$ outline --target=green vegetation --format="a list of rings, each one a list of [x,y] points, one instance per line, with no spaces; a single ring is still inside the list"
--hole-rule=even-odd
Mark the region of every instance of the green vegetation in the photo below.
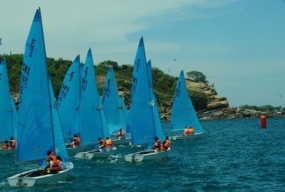
[[[99,92],[102,93],[103,86],[105,77],[107,73],[109,65],[113,67],[115,75],[117,82],[118,88],[123,90],[125,93],[125,100],[128,106],[130,102],[131,93],[130,93],[132,81],[131,82],[133,67],[131,64],[124,64],[120,66],[117,62],[107,60],[102,62],[95,66],[97,80]],[[176,78],[164,73],[163,71],[157,68],[152,68],[153,81],[153,85],[159,106],[163,106],[164,105],[172,100],[176,82],[178,78]],[[15,54],[11,55],[0,55],[0,63],[4,57],[6,58],[9,78],[10,87],[12,94],[17,93],[19,89],[20,76],[23,59],[23,54]],[[57,60],[52,58],[47,58],[48,69],[52,78],[52,82],[54,87],[55,95],[58,95],[62,82],[66,73],[72,62],[73,61],[65,60],[61,58]],[[200,110],[205,109],[207,105],[208,99],[205,93],[200,91],[192,90],[188,90],[188,92],[191,97],[194,106],[196,110]],[[284,113],[285,109],[280,106],[278,107],[274,107],[270,105],[265,105],[260,107],[248,105],[244,105],[239,107],[245,109],[250,109],[267,112],[276,112],[278,111]],[[206,77],[203,73],[196,71],[192,71],[186,73],[189,80],[197,82],[207,83]]]
[[[193,81],[195,82],[208,83],[207,79],[206,81],[206,76],[201,72],[195,71],[191,71],[186,73],[188,78]]]

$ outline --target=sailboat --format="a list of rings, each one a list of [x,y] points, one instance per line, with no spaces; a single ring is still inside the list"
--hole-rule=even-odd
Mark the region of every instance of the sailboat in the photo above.
[[[20,99],[18,117],[18,126],[17,135],[18,142],[17,149],[16,161],[20,163],[34,161],[39,161],[39,167],[34,169],[23,172],[7,178],[10,185],[17,187],[29,187],[40,184],[44,184],[64,180],[71,176],[73,172],[73,164],[69,161],[62,133],[57,111],[53,106],[54,99],[52,89],[50,85],[47,67],[45,46],[41,14],[40,7],[35,13],[27,40],[21,74],[20,89]],[[65,165],[65,169],[54,174],[43,174],[45,163],[46,154],[49,149],[57,155],[61,156]]]
[[[0,65],[0,120],[1,118],[0,127],[0,139],[1,145],[5,140],[9,141],[10,137],[16,137],[16,130],[17,124],[16,126],[18,116],[17,115],[17,111],[15,106],[15,102],[13,98],[10,93],[9,82],[8,74],[7,69],[6,60],[4,57]],[[3,154],[13,154],[17,153],[15,149],[4,149],[0,148],[0,155]]]
[[[80,108],[81,96],[81,70],[80,57],[78,54],[65,75],[56,103],[56,107],[58,108],[60,120],[62,125],[62,129],[67,147],[73,141],[74,133],[82,139],[83,139],[80,130],[80,114],[81,106]],[[68,147],[67,149],[69,154],[72,155],[82,151],[93,149],[91,145],[84,145],[80,141],[80,146],[76,147]]]
[[[126,133],[127,121],[129,113],[123,100],[120,96],[118,90],[113,68],[110,65],[107,75],[105,79],[103,91],[102,96],[102,102],[103,108],[108,126],[111,134],[114,138],[118,135],[119,131],[119,129],[122,129],[126,134],[125,133],[125,138],[115,139],[113,141],[114,144],[129,144],[131,141],[131,137]]]
[[[97,80],[96,82],[95,72],[92,53],[91,49],[89,49],[87,55],[85,63],[82,72],[82,78],[81,82],[82,92],[81,106],[80,115],[80,131],[82,138],[82,144],[88,144],[93,143],[93,145],[96,149],[99,137],[104,138],[110,137],[110,133],[105,116],[102,105],[97,86]],[[99,157],[107,157],[113,154],[117,147],[113,147],[108,150],[100,150],[94,149],[84,152],[80,152],[76,154],[76,157],[81,158],[89,159]]]
[[[172,140],[187,139],[193,139],[199,137],[203,134],[203,130],[195,110],[192,103],[191,99],[188,94],[188,92],[185,81],[184,74],[183,70],[182,70],[176,84],[173,102],[172,107],[171,130],[172,131],[184,131],[185,126],[190,127],[190,126],[194,128],[194,134],[189,135],[185,136],[185,135],[181,133],[181,135],[171,137]]]
[[[153,92],[150,62],[149,63],[149,67],[146,62],[145,48],[144,47],[143,36],[139,43],[134,64],[132,82],[132,90],[130,116],[129,121],[127,126],[127,130],[131,130],[132,138],[132,145],[145,145],[145,150],[138,152],[126,155],[125,156],[126,161],[133,162],[138,162],[163,158],[167,157],[170,148],[166,151],[159,152],[151,150],[156,136],[159,137],[164,137],[157,134],[163,134],[161,123],[155,96]]]

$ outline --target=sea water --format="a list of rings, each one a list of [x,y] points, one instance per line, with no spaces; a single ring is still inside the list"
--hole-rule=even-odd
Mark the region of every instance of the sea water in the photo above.
[[[125,162],[124,155],[143,149],[139,147],[125,146],[117,146],[117,154],[107,159],[97,159],[87,160],[71,157],[75,167],[73,176],[69,180],[25,189],[10,187],[6,178],[22,171],[34,168],[34,164],[13,165],[14,156],[0,156],[0,191],[103,191],[110,192],[131,191],[129,192],[139,191],[143,192],[160,191],[178,192],[183,191],[235,191],[239,192],[246,191],[285,191],[285,176],[284,172],[285,168],[285,118],[267,118],[267,128],[264,129],[260,128],[260,122],[257,117],[256,119],[242,119],[201,121],[204,132],[204,137],[192,141],[180,140],[172,141],[171,151],[168,158],[153,161],[138,163]],[[164,131],[166,135],[174,135],[179,133],[169,132],[170,122],[163,122]]]

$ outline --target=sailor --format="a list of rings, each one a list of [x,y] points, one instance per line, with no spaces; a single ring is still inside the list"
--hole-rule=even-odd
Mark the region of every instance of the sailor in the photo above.
[[[98,137],[99,150],[100,149],[104,149],[105,147],[105,143],[104,139],[103,139],[100,137]]]
[[[185,137],[186,136],[190,134],[190,131],[188,127],[186,126],[185,125],[184,132]]]
[[[161,150],[163,151],[167,151],[171,144],[171,140],[170,142],[168,135],[167,137],[166,135],[165,140],[162,145]]]
[[[123,130],[122,131],[122,127],[119,131],[119,135],[116,137],[119,139],[121,139],[125,138],[125,134]]]
[[[0,149],[8,149],[9,147],[8,143],[9,143],[6,139],[2,144],[2,148]]]
[[[66,146],[66,147],[75,148],[79,146],[80,144],[80,137],[76,135],[78,134],[74,134],[73,140],[74,141]]]
[[[53,173],[51,174],[55,173],[59,173],[57,172],[62,168],[60,168],[56,157],[52,151],[48,150],[47,152],[46,163],[47,164],[45,168],[45,172],[46,174]]]
[[[190,126],[189,130],[189,134],[194,134],[194,128]]]
[[[159,153],[161,146],[161,142],[158,137],[155,137],[155,140],[153,149],[154,151],[158,151]]]
[[[12,137],[10,137],[10,149],[15,149],[16,145],[16,140]]]
[[[113,143],[111,139],[108,137],[106,139],[105,146],[106,144],[106,148],[112,148],[113,147]]]

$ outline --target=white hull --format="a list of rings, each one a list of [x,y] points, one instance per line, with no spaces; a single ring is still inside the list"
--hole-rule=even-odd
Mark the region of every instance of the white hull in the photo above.
[[[203,137],[203,133],[195,133],[195,134],[184,136],[186,135],[172,136],[171,135],[170,140],[193,140],[201,137],[202,135]]]
[[[0,155],[15,155],[16,154],[16,150],[14,149],[0,149]]]
[[[131,138],[126,138],[124,139],[113,139],[112,141],[114,145],[130,145],[131,143]]]
[[[101,158],[106,158],[112,155],[114,155],[115,152],[117,148],[115,147],[112,148],[103,150],[92,150],[84,152],[80,152],[75,155],[75,157],[84,159]]]
[[[68,155],[75,155],[77,153],[91,150],[95,147],[91,145],[87,145],[89,146],[81,146],[73,148],[67,148]]]
[[[48,183],[60,181],[68,179],[73,173],[73,170],[74,166],[70,161],[69,163],[65,163],[66,167],[67,168],[63,170],[58,173],[54,174],[50,174],[42,175],[41,174],[43,171],[43,169],[35,169],[24,172],[21,173],[8,178],[9,185],[15,187],[31,187],[35,185],[46,184]]]
[[[170,147],[167,151],[156,152],[144,151],[138,152],[131,154],[125,155],[125,160],[129,162],[135,162],[133,163],[139,162],[153,160],[160,159],[164,158],[168,156],[168,152],[170,151]]]

